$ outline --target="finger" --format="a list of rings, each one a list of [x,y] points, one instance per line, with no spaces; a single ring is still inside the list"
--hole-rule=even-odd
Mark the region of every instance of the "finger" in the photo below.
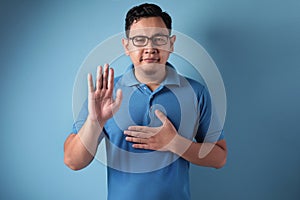
[[[130,137],[126,137],[125,139],[126,141],[140,144],[146,144],[147,143],[147,139],[142,138]]]
[[[132,131],[141,132],[147,133],[152,132],[153,127],[143,126],[130,126],[129,125],[128,130]]]
[[[167,119],[166,115],[162,112],[159,110],[155,110],[155,113],[159,120],[163,123],[165,123],[165,122]]]
[[[150,149],[150,145],[146,144],[133,144],[132,146],[133,148],[144,149]]]
[[[142,138],[146,139],[152,136],[146,133],[141,132],[131,131],[125,130],[124,133],[125,135],[130,136],[137,138]]]
[[[88,85],[88,89],[89,93],[90,93],[94,92],[94,88],[92,76],[89,72],[87,77]]]
[[[108,72],[109,68],[108,64],[105,64],[104,66],[103,81],[103,87],[101,88],[106,89],[109,87],[107,86],[108,80]]]
[[[112,94],[114,86],[114,72],[113,68],[110,68],[109,71],[108,86],[108,88],[110,95]]]
[[[97,77],[96,86],[96,90],[100,90],[102,87],[102,66],[98,66],[97,71]]]

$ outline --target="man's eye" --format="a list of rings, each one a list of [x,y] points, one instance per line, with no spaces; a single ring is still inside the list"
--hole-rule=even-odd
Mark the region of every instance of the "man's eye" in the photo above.
[[[165,37],[159,37],[161,36],[153,38],[154,42],[159,43],[165,43],[166,41]]]
[[[135,38],[135,40],[134,38],[135,42],[139,43],[143,43],[147,40],[144,38]]]

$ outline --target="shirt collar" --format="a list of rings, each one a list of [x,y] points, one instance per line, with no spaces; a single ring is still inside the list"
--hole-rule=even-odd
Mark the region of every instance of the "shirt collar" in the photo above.
[[[170,85],[175,85],[180,86],[180,78],[175,68],[171,64],[167,62],[166,64],[167,68],[166,67],[167,73],[167,74],[165,78],[161,84],[161,86]],[[130,86],[139,85],[141,84],[136,78],[134,74],[134,67],[132,63],[127,69],[125,73],[122,78],[122,81],[125,86]]]

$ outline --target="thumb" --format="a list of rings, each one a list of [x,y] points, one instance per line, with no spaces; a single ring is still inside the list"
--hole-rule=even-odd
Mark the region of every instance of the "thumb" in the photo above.
[[[116,93],[115,104],[115,109],[119,109],[119,108],[121,104],[122,98],[122,90],[120,89],[118,89]]]
[[[94,91],[93,79],[91,74],[89,73],[88,72],[87,78],[88,88],[88,92],[91,93]]]
[[[155,113],[159,120],[163,123],[165,123],[165,122],[167,119],[166,115],[162,112],[159,110],[155,110]]]

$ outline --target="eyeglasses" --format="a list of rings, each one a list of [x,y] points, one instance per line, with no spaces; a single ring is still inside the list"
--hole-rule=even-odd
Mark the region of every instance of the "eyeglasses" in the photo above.
[[[153,45],[160,46],[167,44],[169,37],[168,35],[156,35],[151,37],[143,36],[135,36],[128,39],[132,40],[134,46],[139,47],[143,47],[147,45],[149,41],[150,40],[151,40]]]

